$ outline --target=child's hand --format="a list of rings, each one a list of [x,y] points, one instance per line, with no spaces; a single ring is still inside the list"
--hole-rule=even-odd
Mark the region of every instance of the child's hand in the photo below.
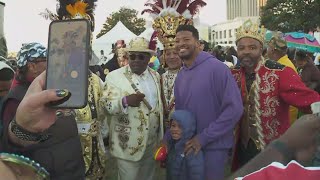
[[[197,137],[193,137],[192,139],[186,142],[185,149],[184,151],[186,155],[188,155],[193,152],[195,153],[195,156],[201,149],[201,145]]]

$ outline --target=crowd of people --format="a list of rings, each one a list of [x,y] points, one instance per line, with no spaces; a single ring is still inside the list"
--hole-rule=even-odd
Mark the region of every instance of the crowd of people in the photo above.
[[[319,103],[320,73],[308,52],[300,51],[295,52],[294,59],[289,59],[287,43],[280,32],[275,32],[269,42],[265,41],[266,29],[255,24],[249,20],[238,29],[236,35],[236,46],[225,49],[217,47],[211,50],[206,42],[199,39],[199,32],[192,24],[192,17],[198,11],[180,7],[175,4],[164,4],[156,10],[148,11],[156,15],[153,26],[164,48],[162,53],[158,53],[150,45],[152,40],[140,37],[134,38],[126,45],[123,40],[117,41],[113,48],[114,57],[104,65],[90,64],[88,79],[88,100],[85,108],[59,110],[49,107],[48,103],[66,99],[70,97],[69,89],[45,89],[47,48],[38,43],[29,43],[22,46],[17,56],[16,67],[4,58],[0,63],[0,93],[1,99],[0,122],[0,176],[6,179],[104,179],[109,170],[105,168],[108,163],[116,164],[119,180],[154,180],[158,164],[166,169],[166,180],[217,180],[244,177],[276,161],[286,166],[292,159],[303,166],[319,166],[320,159],[318,138],[320,131]],[[69,12],[67,4],[59,4],[56,16],[50,16],[55,20],[60,20],[91,17],[91,30],[94,31],[93,3],[88,3],[85,15]],[[155,69],[150,63],[150,59],[157,55],[162,65]],[[162,162],[155,161],[159,148],[164,149]],[[115,158],[115,162],[108,161],[107,156],[108,152]],[[101,51],[101,60],[105,61],[104,51]],[[205,5],[201,1],[197,6],[191,6],[198,8]],[[311,178],[306,172],[304,179]],[[171,23],[178,24],[174,29]],[[186,9],[191,14],[186,16]],[[231,172],[226,171],[230,166]],[[87,3],[78,1],[74,3]],[[314,177],[320,177],[319,173]]]

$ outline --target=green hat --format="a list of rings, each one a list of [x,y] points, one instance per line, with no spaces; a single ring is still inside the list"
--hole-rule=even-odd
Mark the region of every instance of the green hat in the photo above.
[[[268,45],[273,47],[274,49],[281,50],[286,50],[287,48],[287,43],[284,37],[284,34],[278,31],[279,32],[275,32],[271,33],[273,34],[270,41],[269,41]]]

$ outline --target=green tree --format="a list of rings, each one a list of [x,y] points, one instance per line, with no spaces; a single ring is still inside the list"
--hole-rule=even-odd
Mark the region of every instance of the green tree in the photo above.
[[[262,9],[261,20],[261,24],[265,26],[269,30],[286,32],[299,31],[307,32],[314,29],[320,25],[320,0],[268,0],[266,4]]]
[[[101,37],[102,36],[112,29],[117,23],[120,20],[128,29],[134,33],[134,34],[139,35],[145,30],[145,19],[137,17],[138,13],[138,11],[124,7],[121,7],[119,11],[117,12],[113,12],[107,19],[103,26],[102,30],[97,34],[97,38]]]

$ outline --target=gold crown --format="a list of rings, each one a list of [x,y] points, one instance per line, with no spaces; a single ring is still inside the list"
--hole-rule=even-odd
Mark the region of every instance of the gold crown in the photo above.
[[[246,21],[245,21],[241,27],[237,29],[236,36],[236,44],[241,38],[250,37],[248,38],[253,38],[257,40],[262,44],[264,44],[265,35],[267,30],[264,27],[264,26],[259,27],[259,25],[255,23],[253,23],[250,19]]]
[[[176,31],[179,25],[184,24],[192,24],[192,21],[189,20],[182,16],[183,15],[176,16],[172,14],[167,14],[164,16],[160,16],[155,19],[152,27],[158,33],[158,37],[160,41],[163,45],[164,46],[164,50],[174,48],[175,44],[175,41]]]

